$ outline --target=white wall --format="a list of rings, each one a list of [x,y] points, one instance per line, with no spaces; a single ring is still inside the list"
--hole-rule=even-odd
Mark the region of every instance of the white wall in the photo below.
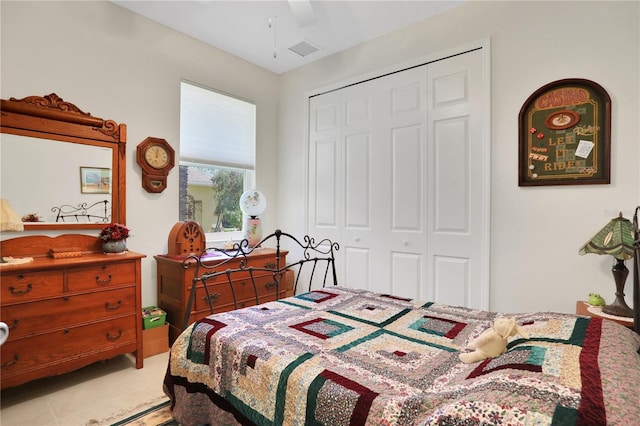
[[[131,13],[108,2],[0,2],[1,30],[0,98],[55,93],[94,115],[128,124],[127,173],[127,224],[133,229],[130,248],[148,255],[143,262],[143,305],[156,303],[154,254],[166,253],[168,232],[178,219],[178,168],[169,174],[168,188],[161,194],[148,194],[140,186],[140,170],[135,161],[135,146],[149,136],[165,138],[179,151],[179,80],[188,79],[256,102],[258,109],[257,179],[270,204],[263,218],[265,230],[280,227],[298,235],[306,230],[301,205],[305,205],[305,147],[306,139],[305,92],[490,37],[492,64],[492,162],[491,309],[513,311],[536,310],[574,311],[575,300],[597,290],[610,301],[615,291],[607,256],[578,256],[577,248],[620,210],[628,217],[640,200],[639,152],[640,76],[639,2],[472,2],[415,25],[280,76],[271,73]],[[571,77],[592,79],[604,87],[613,100],[611,185],[519,188],[517,184],[517,116],[521,105],[532,92],[550,81]]]
[[[305,220],[299,209],[284,207],[305,204],[305,154],[306,132],[305,93],[397,64],[436,54],[478,40],[490,38],[492,59],[492,152],[491,289],[490,308],[503,311],[552,310],[574,312],[576,299],[583,299],[592,291],[600,292],[607,301],[612,301],[615,288],[611,273],[612,257],[591,255],[580,256],[576,253],[583,243],[620,211],[629,219],[639,202],[639,142],[640,11],[638,2],[492,2],[474,1],[433,18],[287,73],[281,76],[279,130],[281,164],[279,179],[280,222],[298,234],[305,231]],[[586,78],[601,84],[612,98],[612,164],[611,185],[518,188],[518,113],[525,100],[542,85],[564,78]],[[631,276],[627,283],[627,301],[631,304]]]
[[[127,124],[127,225],[132,229],[132,236],[128,241],[128,249],[147,254],[143,262],[143,306],[156,303],[156,264],[153,255],[167,253],[168,234],[178,219],[178,165],[169,174],[167,190],[160,194],[149,194],[141,186],[141,171],[135,160],[135,147],[148,136],[163,138],[179,153],[179,99],[180,79],[187,79],[255,102],[257,106],[257,157],[256,172],[261,191],[275,199],[276,177],[271,171],[276,158],[277,76],[272,73],[143,18],[109,2],[19,2],[1,1],[0,5],[1,23],[1,69],[0,94],[2,98],[45,95],[53,92],[87,112],[99,117]],[[273,222],[277,214],[277,203],[272,203],[263,218],[266,227],[274,227]],[[7,233],[2,238],[15,237]]]

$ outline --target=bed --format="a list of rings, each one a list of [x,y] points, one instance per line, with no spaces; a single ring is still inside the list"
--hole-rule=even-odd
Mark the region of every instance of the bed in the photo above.
[[[183,426],[208,424],[307,425],[551,424],[628,425],[640,419],[640,336],[631,329],[607,320],[553,312],[504,314],[402,298],[337,285],[333,255],[338,246],[325,240],[317,244],[308,236],[303,243],[285,234],[302,248],[301,263],[273,267],[275,283],[291,267],[297,268],[295,280],[308,278],[310,286],[295,296],[232,311],[215,313],[186,327],[172,346],[164,386],[175,419]],[[530,338],[510,337],[505,354],[466,365],[458,359],[468,344],[501,317],[514,317]],[[225,270],[219,267],[213,271],[202,270],[194,279],[194,287],[236,273],[251,274],[246,270]],[[302,267],[310,264],[312,273],[301,273]],[[312,283],[319,275],[321,286]],[[245,250],[237,246],[234,256]]]

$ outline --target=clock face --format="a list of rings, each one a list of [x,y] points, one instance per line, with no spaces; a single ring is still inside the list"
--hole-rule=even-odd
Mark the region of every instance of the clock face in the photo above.
[[[169,154],[166,149],[162,146],[158,145],[152,145],[147,148],[144,154],[144,158],[149,165],[154,168],[159,169],[166,167],[169,162]]]

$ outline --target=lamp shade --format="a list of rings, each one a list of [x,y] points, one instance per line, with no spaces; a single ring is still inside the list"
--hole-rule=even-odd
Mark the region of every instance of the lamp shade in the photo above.
[[[620,213],[619,216],[613,219],[584,245],[579,251],[580,255],[591,253],[605,255],[610,255],[620,260],[624,260],[631,259],[634,255],[634,231],[633,224]]]
[[[240,198],[239,204],[241,209],[246,216],[256,217],[260,215],[265,211],[267,204],[266,198],[261,192],[254,190],[248,190],[243,193]]]
[[[7,199],[0,199],[0,231],[24,231],[24,226],[20,218],[17,214],[13,209]]]

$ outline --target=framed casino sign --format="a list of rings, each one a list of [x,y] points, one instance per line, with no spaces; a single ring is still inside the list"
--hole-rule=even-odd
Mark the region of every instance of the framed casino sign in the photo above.
[[[592,81],[584,79],[564,79],[547,84],[534,92],[524,103],[519,114],[519,186],[602,184],[610,184],[610,166],[611,100],[604,88]]]

